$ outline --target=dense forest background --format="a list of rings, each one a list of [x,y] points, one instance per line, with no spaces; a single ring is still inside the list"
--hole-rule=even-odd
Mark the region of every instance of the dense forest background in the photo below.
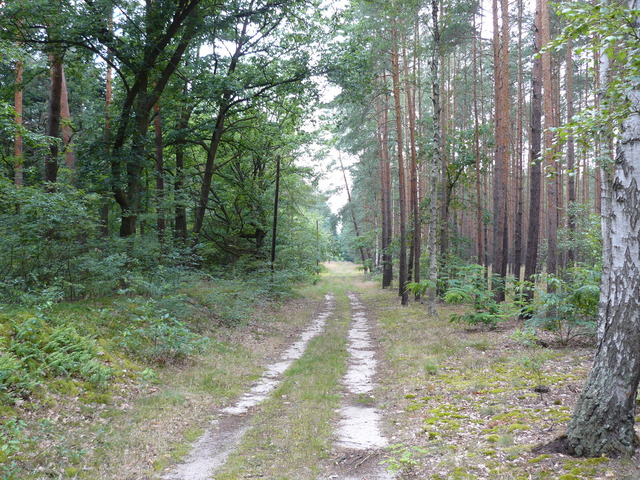
[[[39,409],[36,392],[83,389],[93,399],[115,383],[154,376],[145,365],[133,376],[132,358],[156,365],[174,364],[209,347],[210,326],[237,326],[251,318],[253,306],[288,297],[301,282],[316,281],[325,260],[353,260],[384,288],[396,288],[402,305],[424,301],[426,313],[435,316],[437,302],[469,304],[452,314],[451,320],[489,330],[505,320],[518,321],[519,340],[540,346],[542,331],[564,347],[579,338],[602,340],[605,331],[612,332],[613,351],[632,369],[618,390],[603,383],[595,387],[618,398],[635,399],[640,369],[635,326],[640,284],[637,225],[638,198],[636,138],[640,72],[637,4],[561,1],[551,8],[548,1],[398,0],[319,1],[315,0],[85,0],[10,0],[0,4],[0,396],[12,418],[26,399]],[[602,409],[626,422],[625,442],[601,449],[571,444],[576,452],[590,455],[629,452],[635,448],[633,402],[620,409]],[[5,438],[19,438],[24,426],[14,421],[0,428]],[[100,360],[107,354],[125,355],[118,370]],[[598,303],[609,312],[597,336]],[[344,202],[334,213],[326,200],[337,194]],[[5,459],[19,451],[8,442],[0,447]],[[321,191],[325,177],[337,179],[332,190]],[[604,379],[617,377],[603,360]],[[603,419],[599,432],[606,432],[611,421]]]
[[[321,43],[332,24],[327,12],[301,2],[193,2],[50,4],[46,2],[11,2],[3,5],[2,78],[2,234],[2,300],[12,302],[43,295],[53,300],[87,298],[130,288],[141,278],[173,275],[176,269],[195,269],[217,275],[260,275],[268,272],[272,281],[295,281],[315,272],[319,262],[328,257],[336,226],[322,196],[313,189],[317,173],[299,162],[313,136],[308,125],[318,97],[312,77],[320,70]]]
[[[437,282],[469,264],[484,266],[497,302],[505,299],[506,277],[539,283],[541,271],[554,283],[576,279],[592,283],[598,272],[602,179],[601,166],[612,160],[612,130],[597,116],[608,97],[603,92],[602,55],[612,55],[600,41],[607,32],[579,30],[589,11],[564,7],[564,18],[549,10],[547,2],[484,5],[474,1],[329,4],[273,1],[116,3],[109,1],[66,5],[10,2],[3,6],[2,76],[3,132],[2,145],[3,295],[8,302],[40,294],[69,299],[103,295],[130,285],[134,275],[153,275],[156,268],[195,268],[210,272],[284,272],[302,278],[331,255],[357,261],[366,269],[383,272],[383,286],[391,285],[395,262],[400,295],[408,302],[408,285],[428,294],[430,306],[448,287]],[[348,201],[337,216],[331,214],[317,185],[326,163],[346,181],[339,188]],[[329,105],[320,103],[319,85],[328,83],[341,92]],[[531,300],[534,291],[521,285],[520,293]],[[342,154],[358,160],[345,168]]]

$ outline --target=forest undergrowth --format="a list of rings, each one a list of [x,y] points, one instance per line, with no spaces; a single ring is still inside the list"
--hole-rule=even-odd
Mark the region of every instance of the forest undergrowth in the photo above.
[[[470,306],[439,304],[439,318],[426,316],[425,305],[414,302],[403,308],[394,290],[380,290],[378,282],[365,281],[352,265],[342,264],[321,276],[320,281],[276,302],[238,295],[237,285],[220,281],[193,282],[159,296],[129,295],[0,311],[0,373],[1,417],[0,474],[1,479],[158,479],[166,467],[185,457],[208,423],[225,406],[237,399],[307,324],[327,289],[357,291],[377,324],[380,367],[377,389],[369,399],[382,411],[385,435],[391,442],[384,465],[400,478],[449,479],[638,479],[637,459],[576,459],[544,447],[562,435],[589,368],[594,346],[588,338],[574,339],[565,346],[558,338],[538,331],[535,341],[517,319],[503,320],[491,328],[450,322],[448,318],[463,315]],[[251,434],[250,442],[237,452],[225,478],[242,478],[249,458],[242,451],[263,452],[262,465],[271,465],[265,478],[292,478],[308,472],[314,478],[334,461],[329,441],[339,387],[335,381],[322,385],[304,380],[325,363],[325,354],[306,357],[284,386],[281,395],[268,402],[263,412],[272,419]],[[276,463],[267,457],[274,445],[268,426],[277,421],[279,432],[291,432],[282,448],[309,448],[301,454],[279,455]],[[317,408],[305,408],[316,400],[323,406],[322,435],[315,443],[299,440],[314,430]],[[336,373],[341,369],[343,343],[328,335],[313,348],[334,348]],[[315,457],[319,468],[301,468]],[[221,312],[233,310],[235,316],[221,318]]]
[[[554,441],[564,434],[575,402],[591,366],[594,342],[589,338],[575,338],[567,344],[561,336],[537,330],[534,338],[522,322],[513,318],[500,322],[493,328],[451,322],[450,318],[458,318],[471,308],[466,306],[439,305],[439,318],[425,316],[425,305],[414,303],[406,308],[400,308],[393,292],[369,290],[362,296],[378,317],[384,332],[382,341],[387,360],[382,389],[392,441],[390,466],[399,471],[401,478],[450,479],[637,479],[640,474],[637,459],[575,458],[559,453]]]

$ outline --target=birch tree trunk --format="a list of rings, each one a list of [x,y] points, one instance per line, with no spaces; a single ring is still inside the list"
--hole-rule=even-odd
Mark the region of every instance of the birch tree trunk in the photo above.
[[[612,170],[603,174],[602,219],[603,245],[603,268],[599,312],[599,321],[596,352],[592,369],[574,410],[567,432],[567,446],[574,455],[593,457],[607,455],[633,454],[638,442],[634,429],[636,399],[640,375],[640,240],[638,233],[640,222],[640,92],[640,85],[636,84],[628,97],[631,112],[623,124],[618,152]],[[637,0],[629,0],[630,8],[638,10]]]
[[[437,254],[437,225],[438,215],[437,194],[438,166],[441,160],[441,126],[440,117],[441,113],[440,96],[440,90],[438,72],[440,52],[440,37],[438,15],[438,0],[431,0],[433,26],[433,49],[431,66],[432,84],[433,122],[433,154],[429,164],[429,226],[427,243],[429,255],[429,287],[427,291],[427,313],[432,316],[437,316],[436,301],[436,287],[438,271]]]
[[[580,456],[632,454],[636,446],[634,427],[634,415],[638,385],[640,378],[640,282],[640,238],[638,234],[640,215],[640,115],[634,112],[623,124],[623,132],[613,172],[604,178],[602,227],[603,235],[603,270],[599,314],[598,343],[593,366],[586,384],[577,403],[568,429],[567,438],[570,451]],[[636,111],[640,104],[640,88],[636,88],[630,96]]]

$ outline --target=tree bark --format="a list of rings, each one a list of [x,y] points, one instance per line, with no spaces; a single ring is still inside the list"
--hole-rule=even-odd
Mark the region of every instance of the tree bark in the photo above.
[[[640,281],[640,239],[638,232],[640,205],[640,114],[631,113],[624,123],[618,154],[611,173],[605,177],[603,184],[603,210],[602,221],[603,243],[603,270],[601,288],[597,347],[593,367],[574,410],[567,434],[568,447],[575,455],[595,457],[603,455],[614,456],[633,453],[637,445],[634,427],[636,398],[640,376]],[[631,112],[638,112],[640,105],[640,88],[636,87],[629,96],[632,105]]]
[[[515,206],[514,241],[514,266],[513,273],[516,282],[520,282],[522,262],[522,238],[524,198],[523,189],[524,185],[523,178],[523,115],[524,107],[522,55],[522,46],[523,0],[518,0],[518,77],[517,100],[516,143],[516,154],[514,155],[515,187],[513,190],[516,197]]]
[[[377,115],[378,123],[378,127],[380,158],[381,182],[381,201],[382,223],[381,241],[382,253],[382,266],[383,270],[382,283],[382,288],[387,288],[391,286],[393,275],[393,262],[390,249],[392,241],[392,222],[391,199],[391,181],[389,151],[388,140],[388,94],[382,93],[382,98],[378,110],[380,115]],[[384,89],[386,85],[386,75],[383,71],[382,78],[382,83]]]
[[[61,74],[61,127],[65,158],[65,164],[68,169],[75,170],[76,166],[76,159],[72,144],[73,130],[71,124],[71,117],[69,103],[68,92],[64,70],[62,67]]]
[[[429,162],[429,226],[427,244],[429,255],[429,286],[427,290],[427,313],[432,316],[437,316],[436,301],[436,293],[438,270],[437,252],[438,204],[437,186],[438,182],[438,167],[441,162],[441,111],[439,78],[438,74],[440,54],[440,42],[439,19],[438,0],[432,0],[431,4],[433,27],[433,49],[431,63],[433,118],[433,155]]]
[[[534,38],[533,51],[534,55],[532,77],[531,120],[530,145],[530,187],[529,216],[525,270],[524,276],[526,281],[533,281],[533,277],[537,272],[537,266],[540,226],[541,176],[541,161],[540,157],[541,149],[542,105],[542,69],[541,60],[539,55],[541,42],[540,21],[540,0],[537,0],[534,24]],[[533,300],[534,291],[531,287],[524,291],[526,297],[529,301]]]
[[[392,79],[396,124],[397,154],[399,174],[398,180],[399,192],[400,227],[399,280],[398,290],[402,305],[408,304],[408,293],[406,287],[408,271],[407,270],[407,249],[406,216],[406,192],[405,169],[403,151],[402,116],[400,90],[399,47],[398,42],[397,19],[393,18],[394,25],[392,29],[392,50],[391,54],[392,72]]]
[[[567,139],[567,169],[568,175],[567,184],[568,208],[569,206],[568,219],[568,227],[570,239],[575,233],[575,213],[572,208],[575,204],[576,200],[575,175],[575,147],[573,135],[569,135]],[[566,107],[567,121],[570,122],[574,114],[573,87],[573,72],[572,49],[571,39],[566,46]],[[567,253],[567,260],[570,267],[575,261],[575,254],[574,249],[570,247]]]
[[[274,197],[274,207],[273,218],[272,233],[271,254],[270,256],[271,266],[272,273],[275,269],[276,252],[277,242],[277,231],[278,219],[279,199],[280,181],[281,167],[281,159],[279,155],[276,159],[276,177]]]
[[[557,180],[558,166],[554,154],[554,139],[555,115],[553,101],[551,61],[551,53],[547,50],[543,50],[542,57],[543,102],[544,110],[544,132],[543,136],[545,153],[545,176],[547,180],[547,237],[548,241],[547,250],[547,274],[557,274],[557,240],[558,218],[558,184]],[[544,49],[551,40],[548,0],[541,0],[541,44]],[[550,289],[554,288],[549,284]]]
[[[406,47],[403,42],[403,52],[406,96],[407,111],[409,123],[410,167],[410,204],[412,215],[412,231],[413,233],[411,255],[411,264],[413,268],[412,277],[412,281],[416,283],[420,282],[421,231],[420,213],[418,191],[417,153],[416,134],[415,90],[415,86],[410,82],[408,64],[406,52]],[[415,295],[415,301],[420,300],[420,294],[418,291]]]
[[[493,253],[492,257],[493,275],[497,275],[500,279],[501,284],[494,288],[494,294],[496,301],[500,302],[505,300],[505,292],[504,283],[506,279],[506,272],[508,253],[504,246],[508,245],[507,216],[507,200],[508,196],[507,181],[509,154],[509,133],[511,129],[509,121],[509,41],[508,4],[507,0],[501,0],[501,26],[498,30],[498,1],[494,0],[494,52],[495,74],[496,118],[495,126],[496,130],[496,142],[494,176],[493,207]]]
[[[50,87],[48,113],[46,132],[47,136],[51,137],[51,141],[49,151],[45,157],[44,172],[44,181],[48,183],[47,190],[54,190],[53,184],[57,183],[59,145],[57,141],[52,139],[57,139],[60,131],[61,117],[61,101],[62,79],[62,55],[56,52],[50,55]]]
[[[176,146],[175,158],[176,170],[174,181],[174,200],[176,204],[175,209],[175,215],[174,238],[179,239],[186,243],[188,235],[186,205],[184,189],[184,164],[185,142],[181,134],[181,138]],[[188,126],[192,109],[186,105],[182,105],[178,116],[177,131],[184,131]],[[183,92],[186,96],[187,88],[186,83]]]
[[[155,115],[154,120],[155,159],[155,176],[157,203],[157,227],[158,239],[161,245],[164,245],[166,229],[166,222],[164,204],[165,189],[164,174],[164,151],[162,121],[160,106],[157,102],[154,107],[154,111]]]
[[[481,162],[480,147],[479,115],[478,100],[478,90],[477,86],[478,80],[478,42],[477,38],[479,34],[476,31],[475,15],[474,18],[473,56],[473,99],[474,121],[474,143],[475,165],[476,207],[477,265],[484,265],[483,218],[483,206],[482,191],[481,170],[482,166]]]
[[[17,127],[14,139],[14,182],[16,186],[22,186],[24,181],[23,176],[23,138],[20,130],[23,124],[23,70],[24,68],[22,60],[18,60],[15,64],[15,91],[14,95],[15,123]]]

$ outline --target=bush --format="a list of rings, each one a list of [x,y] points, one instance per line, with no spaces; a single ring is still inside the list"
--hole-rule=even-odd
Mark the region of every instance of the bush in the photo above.
[[[145,300],[133,299],[121,304],[121,311],[127,318],[127,322],[134,325],[123,330],[119,345],[132,355],[159,364],[177,363],[191,356],[201,353],[209,343],[209,339],[190,330],[182,320],[187,318],[192,312],[184,295],[174,295],[163,298]]]
[[[471,303],[474,311],[463,314],[454,314],[450,315],[450,321],[465,323],[472,325],[482,325],[494,328],[496,324],[508,315],[503,311],[500,305],[494,299],[494,294],[488,287],[485,277],[485,269],[482,265],[472,264],[463,267],[459,267],[456,278],[450,278],[447,283],[447,288],[443,296],[446,303]],[[494,276],[492,283],[495,288],[500,280],[498,276]]]
[[[161,364],[176,363],[182,361],[191,356],[201,353],[208,344],[209,339],[189,330],[184,323],[171,318],[167,314],[161,317],[150,319],[138,319],[139,326],[123,331],[123,337],[120,343],[122,347],[130,353],[155,363]]]
[[[562,345],[566,345],[572,340],[579,336],[590,336],[594,334],[597,327],[601,272],[599,268],[591,269],[580,267],[567,269],[561,276],[548,275],[540,277],[540,283],[547,284],[547,291],[539,291],[540,302],[533,308],[533,314],[528,324],[535,328],[542,328],[555,334],[558,340]]]

